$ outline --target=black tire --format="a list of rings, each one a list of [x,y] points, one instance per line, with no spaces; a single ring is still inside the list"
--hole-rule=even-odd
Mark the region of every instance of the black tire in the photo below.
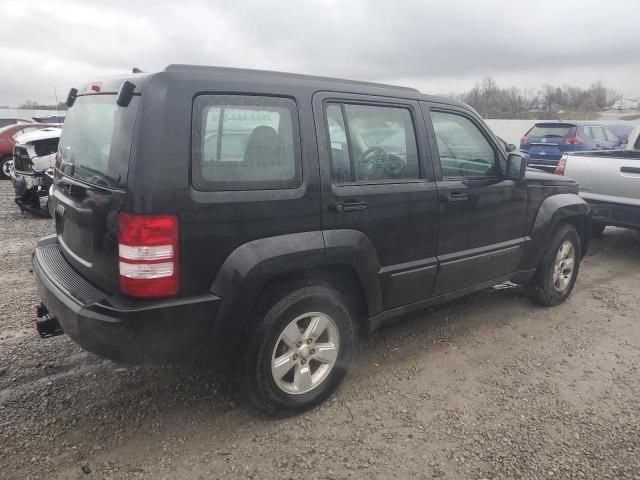
[[[322,402],[336,390],[347,373],[353,358],[356,347],[356,334],[353,317],[348,307],[349,303],[340,292],[331,287],[323,285],[310,285],[294,288],[283,294],[271,294],[271,301],[262,302],[265,306],[255,322],[249,334],[247,350],[237,378],[243,391],[257,409],[269,415],[288,415],[306,410]],[[337,359],[325,378],[308,392],[294,394],[286,392],[277,385],[271,370],[272,358],[279,339],[284,330],[295,318],[310,312],[319,312],[331,318],[339,336]],[[310,367],[313,360],[309,360]]]
[[[603,232],[607,225],[601,223],[593,222],[591,228],[591,235],[595,237],[597,237],[601,236]]]
[[[532,297],[536,302],[546,306],[554,306],[563,302],[571,293],[575,285],[580,266],[581,256],[581,245],[580,238],[576,229],[572,225],[566,224],[562,224],[554,233],[547,249],[538,267],[535,275],[530,286]],[[574,263],[573,270],[566,286],[559,289],[557,285],[554,281],[554,269],[556,265],[556,260],[560,249],[566,242],[570,242],[572,246],[574,254]]]
[[[5,156],[7,157],[0,158],[0,179],[6,180],[10,179],[10,176],[8,176],[4,173],[5,163],[12,160],[12,156]]]

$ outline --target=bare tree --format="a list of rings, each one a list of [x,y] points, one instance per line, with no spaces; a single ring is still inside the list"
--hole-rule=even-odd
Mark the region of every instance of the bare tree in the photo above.
[[[599,110],[599,108],[595,96],[587,96],[582,102],[580,106],[580,110],[585,112],[585,120],[589,120],[589,113],[595,111]]]
[[[489,117],[490,108],[491,104],[496,100],[498,89],[497,83],[493,78],[489,77],[483,77],[481,84],[481,90],[480,90],[482,102],[482,110],[485,117]]]

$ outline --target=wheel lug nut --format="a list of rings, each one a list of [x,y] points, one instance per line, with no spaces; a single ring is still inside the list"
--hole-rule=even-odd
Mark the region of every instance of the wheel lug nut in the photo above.
[[[310,337],[307,341],[307,344],[311,345],[310,344],[312,343],[312,339]]]
[[[304,359],[302,359],[301,362],[302,365],[306,364],[306,360]]]
[[[302,345],[302,342],[300,341],[298,343],[297,341],[297,346],[299,349]]]
[[[311,349],[310,352],[311,355],[315,354],[315,349]]]
[[[297,360],[298,356],[299,355],[295,354],[293,356],[293,360]]]

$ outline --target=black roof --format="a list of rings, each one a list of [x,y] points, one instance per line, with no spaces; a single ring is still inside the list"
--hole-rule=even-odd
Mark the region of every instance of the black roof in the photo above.
[[[87,87],[96,82],[100,82],[102,86],[102,92],[117,92],[123,80],[129,80],[136,84],[136,91],[140,92],[146,83],[150,81],[153,77],[166,75],[183,78],[191,78],[202,80],[218,79],[228,81],[254,81],[266,85],[281,85],[295,87],[303,86],[319,91],[339,91],[343,92],[396,97],[454,105],[469,109],[468,105],[451,98],[427,95],[414,88],[379,83],[300,74],[294,73],[225,67],[196,65],[170,64],[163,71],[150,73],[138,73],[112,77],[104,77],[85,84],[79,91],[79,95],[86,93],[91,94]]]
[[[265,70],[210,66],[181,64],[170,64],[164,70],[168,72],[200,72],[234,74],[247,76],[248,75],[266,78],[295,80],[319,83],[345,84],[358,86],[381,87],[395,90],[408,91],[416,93],[421,93],[417,89],[409,87],[378,83],[352,80],[329,77],[308,75],[286,72],[282,72]]]

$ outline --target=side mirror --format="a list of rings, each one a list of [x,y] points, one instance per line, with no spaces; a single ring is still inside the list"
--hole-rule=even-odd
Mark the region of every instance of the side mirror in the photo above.
[[[508,153],[513,152],[517,149],[517,146],[513,144],[507,144],[506,149]]]
[[[526,172],[527,164],[528,163],[526,158],[518,154],[510,153],[508,156],[507,161],[505,177],[508,179],[516,181],[520,181],[524,180]]]

